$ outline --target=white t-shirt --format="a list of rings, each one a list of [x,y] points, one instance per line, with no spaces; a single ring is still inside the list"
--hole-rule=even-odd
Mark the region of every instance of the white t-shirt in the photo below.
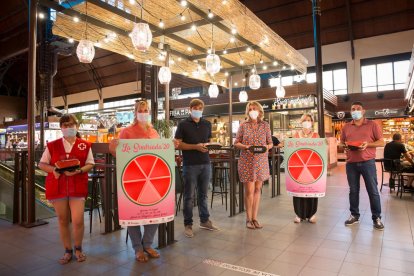
[[[49,151],[47,146],[40,160],[41,164],[42,163],[50,164],[51,158],[50,152]],[[89,164],[93,165],[95,164],[94,159],[91,148],[90,147],[88,154],[85,164]],[[71,152],[72,148],[74,144],[70,144],[69,142],[64,139],[62,139],[64,148],[66,153]]]

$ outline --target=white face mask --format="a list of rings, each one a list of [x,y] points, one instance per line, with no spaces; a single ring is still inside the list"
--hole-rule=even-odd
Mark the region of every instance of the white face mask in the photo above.
[[[249,110],[249,115],[251,119],[256,120],[258,118],[259,112],[255,110],[251,110],[250,112]]]
[[[303,123],[302,121],[302,127],[305,129],[311,129],[312,127],[312,122],[308,121],[304,121]]]
[[[137,111],[136,116],[137,120],[142,123],[147,123],[149,118],[149,113],[138,113]]]

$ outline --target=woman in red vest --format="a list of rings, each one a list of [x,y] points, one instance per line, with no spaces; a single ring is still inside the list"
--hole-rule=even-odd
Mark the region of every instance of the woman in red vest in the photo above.
[[[318,202],[318,198],[311,198],[293,197],[293,203],[296,216],[294,220],[295,223],[299,223],[304,220],[308,220],[311,223],[316,223],[316,214]],[[294,138],[319,138],[319,134],[313,131],[313,127],[314,121],[312,114],[304,114],[301,118],[302,129],[295,133]]]
[[[60,235],[65,251],[64,256],[58,261],[62,264],[68,264],[74,255],[78,262],[82,262],[86,260],[86,256],[82,251],[82,243],[84,232],[84,211],[85,199],[88,193],[88,171],[92,169],[94,165],[94,161],[90,143],[76,136],[78,130],[79,124],[75,116],[71,114],[65,114],[60,119],[60,125],[63,137],[48,143],[46,148],[39,163],[39,168],[48,173],[45,184],[46,188],[46,197],[53,205],[58,218]],[[71,171],[66,171],[59,173],[56,169],[56,162],[70,159],[75,159],[79,160],[80,165],[78,169]],[[74,246],[75,252],[73,252],[72,245],[70,227],[70,218],[72,221],[72,227],[74,239]]]
[[[155,258],[159,258],[160,254],[156,250],[151,247],[159,224],[149,224],[143,226],[143,230],[141,233],[141,226],[128,226],[128,233],[131,239],[133,248],[135,252],[135,257],[138,262],[147,262],[149,258],[147,257]],[[136,101],[134,111],[134,120],[133,124],[123,129],[119,135],[119,139],[155,139],[159,138],[159,135],[149,122],[149,109],[147,101]],[[109,148],[111,153],[116,157],[116,151],[119,141],[118,139],[112,140]]]

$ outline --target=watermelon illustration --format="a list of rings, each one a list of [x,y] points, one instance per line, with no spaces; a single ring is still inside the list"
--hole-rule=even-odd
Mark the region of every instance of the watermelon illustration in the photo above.
[[[170,169],[166,162],[159,156],[152,154],[143,154],[132,159],[126,166],[121,177],[122,181],[122,187],[124,192],[129,199],[136,204],[144,206],[148,206],[157,204],[165,198],[170,190],[172,182],[172,178]]]
[[[288,172],[292,179],[299,183],[303,185],[308,185],[313,183],[319,179],[322,175],[324,170],[324,165],[322,157],[315,151],[311,149],[300,149],[292,153],[287,162],[288,166]]]

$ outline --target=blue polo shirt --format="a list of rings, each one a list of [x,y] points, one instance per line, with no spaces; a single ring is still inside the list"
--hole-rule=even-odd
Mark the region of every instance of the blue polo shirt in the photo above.
[[[212,137],[211,132],[212,130],[211,123],[205,119],[201,118],[199,122],[195,122],[190,116],[179,123],[175,134],[175,138],[181,140],[185,143],[189,144],[208,143],[211,137]],[[197,150],[183,150],[183,165],[186,166],[208,164],[210,164],[210,160],[208,152],[204,153]]]

